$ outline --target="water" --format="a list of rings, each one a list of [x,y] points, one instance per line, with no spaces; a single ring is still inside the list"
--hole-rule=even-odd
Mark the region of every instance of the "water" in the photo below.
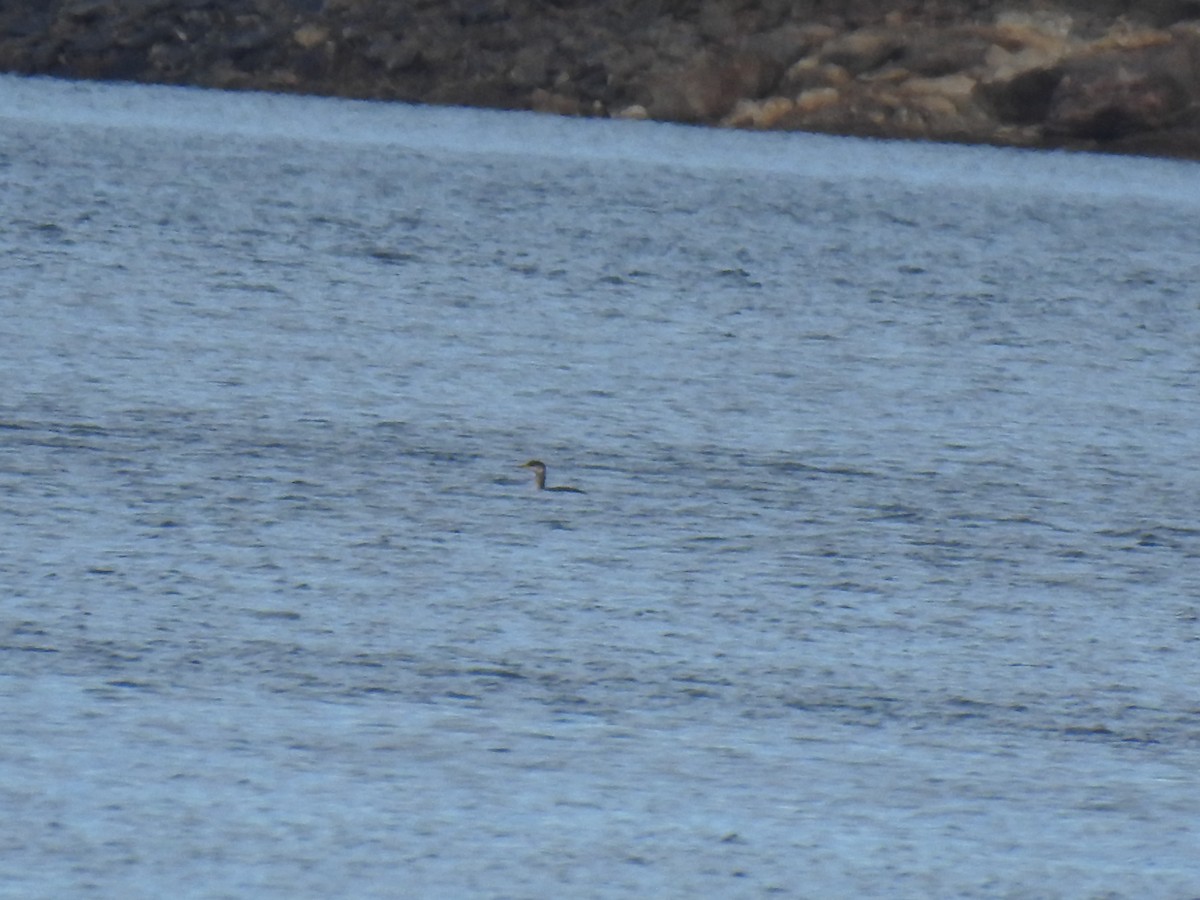
[[[193,897],[1199,897],[1200,611],[1200,307],[1194,225],[1200,206],[1194,166],[1172,162],[881,143],[277,97],[1,79],[0,366],[0,801],[0,896]],[[587,495],[536,494],[519,464],[536,455]]]

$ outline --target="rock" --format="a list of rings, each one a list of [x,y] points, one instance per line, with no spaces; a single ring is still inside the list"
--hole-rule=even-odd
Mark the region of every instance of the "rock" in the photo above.
[[[276,34],[274,30],[256,17],[245,16],[236,18],[235,27],[224,45],[226,52],[235,57],[239,57],[266,48],[276,40]]]
[[[1164,28],[1186,20],[1200,20],[1200,0],[1143,0],[1143,2],[1134,5],[1129,12],[1139,14],[1139,18],[1143,18],[1148,25],[1159,28]]]
[[[753,35],[746,40],[744,47],[747,51],[773,61],[782,71],[803,58],[817,51],[823,45],[838,33],[832,28],[824,25],[803,25],[795,23],[788,23],[759,34]]]
[[[76,23],[91,23],[98,19],[111,17],[117,11],[112,0],[76,0],[61,7],[60,15]]]
[[[310,49],[328,41],[330,32],[328,28],[312,23],[308,23],[297,28],[292,34],[293,41],[299,46],[305,49]]]
[[[904,91],[911,96],[918,98],[927,97],[942,97],[955,106],[961,108],[971,101],[977,82],[972,78],[961,73],[934,78],[916,77],[906,80],[903,84]]]
[[[1068,62],[1052,96],[1046,116],[1045,127],[1048,133],[1095,140],[1112,140],[1126,137],[1133,133],[1165,128],[1179,119],[1194,102],[1197,76],[1189,55],[1183,48],[1169,44],[1154,43],[1133,48],[1105,51]]]
[[[652,101],[646,105],[653,118],[693,123],[718,120],[728,114],[739,99],[753,99],[759,97],[778,76],[778,68],[768,60],[742,53],[731,55],[708,54],[685,68],[662,76],[651,86]]]
[[[639,121],[649,119],[649,113],[645,107],[638,104],[634,104],[617,111],[614,115],[615,118]]]
[[[551,49],[536,45],[519,49],[508,72],[508,76],[514,86],[524,89],[531,89],[544,86],[549,82],[550,60]]]
[[[777,96],[758,101],[748,100],[739,100],[733,109],[720,123],[728,127],[766,129],[774,128],[794,111],[796,103],[789,98]]]
[[[560,115],[577,116],[583,114],[583,109],[578,99],[539,88],[533,91],[531,97],[531,108],[535,111]]]
[[[933,139],[965,139],[977,135],[986,124],[986,117],[975,101],[977,82],[971,77],[960,73],[936,78],[911,78],[900,86],[899,92],[905,108],[912,113],[910,124],[921,136]]]
[[[981,101],[989,107],[1000,122],[1021,125],[1030,125],[1044,121],[1050,109],[1054,94],[1064,74],[1061,66],[1054,65],[1047,67],[1038,67],[1020,71],[1008,77],[999,78],[980,83],[978,93]]]
[[[390,34],[384,34],[371,41],[363,51],[363,57],[367,60],[377,63],[388,73],[409,69],[419,66],[423,60],[419,43],[411,40],[398,40]]]
[[[808,90],[799,95],[795,100],[794,112],[802,116],[812,114],[832,107],[837,104],[840,99],[839,91],[832,87],[825,87]]]
[[[809,56],[798,61],[785,72],[780,85],[781,91],[785,93],[798,93],[822,87],[835,87],[850,83],[853,79],[851,73],[839,65],[822,61],[819,56]]]
[[[1015,9],[1004,9],[996,14],[995,21],[997,28],[1008,32],[1014,38],[1023,42],[1049,42],[1060,45],[1069,38],[1075,26],[1074,17],[1069,11],[1049,8],[1035,9],[1031,11]]]
[[[727,45],[736,40],[739,32],[733,11],[728,4],[715,0],[702,0],[697,18],[697,28],[700,35],[705,41],[719,45]]]
[[[885,63],[897,58],[902,54],[905,43],[904,38],[896,30],[887,28],[871,28],[851,32],[827,42],[820,52],[820,62],[835,65],[855,75],[877,69]]]
[[[900,48],[895,64],[917,75],[934,78],[964,72],[977,72],[983,70],[989,50],[994,46],[990,35],[986,30],[974,27],[956,27],[947,29],[931,30],[921,29],[913,32]]]

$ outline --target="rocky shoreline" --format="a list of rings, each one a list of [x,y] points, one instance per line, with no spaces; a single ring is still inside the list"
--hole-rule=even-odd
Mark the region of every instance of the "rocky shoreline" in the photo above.
[[[571,115],[643,118],[719,126],[1146,154],[1200,159],[1200,0],[1048,3],[992,0],[884,2],[861,0],[617,0],[613,2],[506,0],[8,0],[0,11],[0,70],[18,73],[532,110]]]

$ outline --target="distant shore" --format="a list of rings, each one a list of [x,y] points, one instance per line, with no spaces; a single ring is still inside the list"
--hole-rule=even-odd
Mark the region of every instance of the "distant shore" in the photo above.
[[[9,0],[0,11],[0,70],[18,73],[543,111],[567,115],[655,119],[705,125],[1200,158],[1200,0],[1150,0],[1122,2],[894,2],[798,0],[623,0],[606,4],[572,0],[247,0]]]

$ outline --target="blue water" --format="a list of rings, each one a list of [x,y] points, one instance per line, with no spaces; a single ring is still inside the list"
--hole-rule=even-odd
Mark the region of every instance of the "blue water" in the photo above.
[[[0,78],[0,349],[0,895],[18,897],[1200,897],[1200,522],[1200,263],[1193,238],[1200,202],[1195,166],[1163,161],[698,130],[665,125]],[[534,456],[587,494],[537,493],[521,463]]]

